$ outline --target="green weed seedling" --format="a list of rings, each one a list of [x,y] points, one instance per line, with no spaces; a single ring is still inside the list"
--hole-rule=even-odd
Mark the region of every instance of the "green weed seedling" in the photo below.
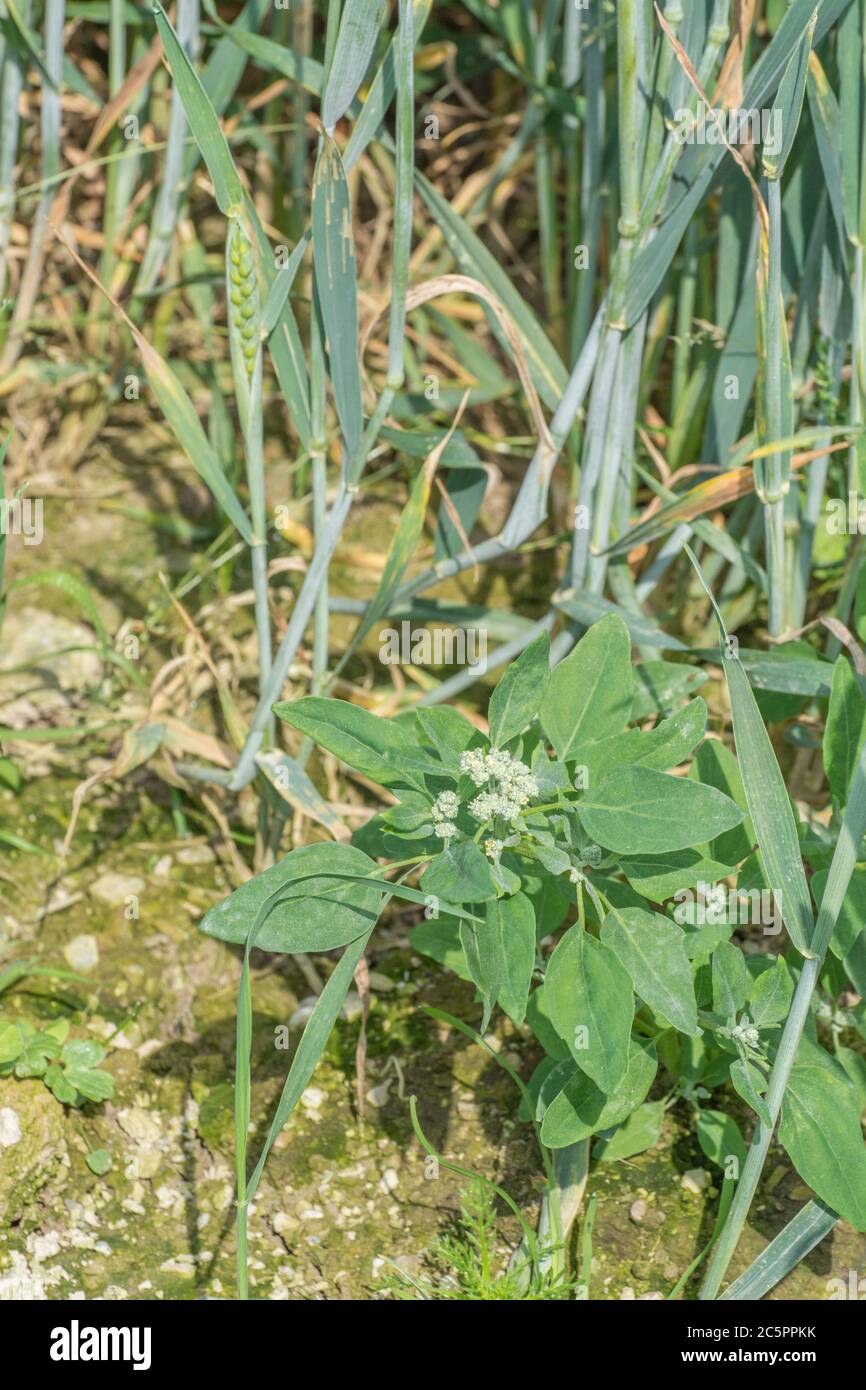
[[[412,1275],[394,1263],[383,1278],[384,1289],[398,1300],[476,1301],[555,1301],[574,1297],[576,1284],[550,1271],[543,1272],[535,1264],[530,1271],[505,1268],[497,1257],[497,1219],[495,1194],[487,1182],[478,1177],[468,1182],[461,1196],[459,1217],[454,1220],[452,1229],[435,1241],[429,1253],[430,1278]]]
[[[104,1047],[93,1039],[81,1040],[69,1039],[69,1024],[67,1020],[57,1020],[41,1029],[23,1019],[7,1023],[0,1017],[0,1076],[12,1074],[19,1078],[39,1078],[62,1105],[80,1108],[89,1102],[99,1103],[111,1098],[114,1092],[113,1077],[101,1068],[107,1054]]]

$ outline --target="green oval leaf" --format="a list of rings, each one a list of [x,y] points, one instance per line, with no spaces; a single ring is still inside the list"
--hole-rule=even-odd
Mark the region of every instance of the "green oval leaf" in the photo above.
[[[725,1169],[729,1160],[734,1157],[741,1166],[746,1156],[746,1145],[738,1126],[732,1118],[719,1111],[710,1109],[702,1109],[697,1116],[696,1131],[701,1148],[708,1159],[720,1168]]]
[[[573,652],[554,668],[540,707],[541,725],[561,760],[576,758],[582,747],[622,731],[630,717],[634,695],[634,678],[631,665],[631,640],[625,622],[617,614],[609,614],[593,625],[578,643]]]
[[[461,923],[459,937],[472,979],[481,994],[484,1004],[484,1013],[480,1032],[485,1033],[493,1008],[497,1002],[515,1024],[520,1025],[524,1021],[535,962],[536,948],[535,916],[531,902],[523,893],[518,894],[488,901],[484,924]]]
[[[545,1109],[541,1130],[542,1142],[551,1148],[560,1148],[580,1141],[623,1122],[644,1100],[652,1085],[657,1069],[657,1060],[654,1044],[632,1042],[629,1051],[629,1064],[626,1074],[613,1095],[607,1095],[584,1073],[578,1070]]]
[[[823,753],[825,772],[834,798],[842,807],[846,804],[855,766],[866,738],[866,701],[861,684],[844,655],[840,655],[834,664],[830,699],[823,739]]]
[[[352,767],[384,786],[413,785],[423,789],[425,775],[443,775],[445,769],[416,746],[400,724],[377,715],[347,701],[311,696],[288,702],[279,702],[273,706],[274,713],[282,720],[296,728]]]
[[[349,943],[371,929],[379,913],[382,894],[381,886],[360,884],[334,877],[342,873],[365,875],[375,873],[375,863],[356,848],[346,844],[330,843],[306,846],[296,850],[237,890],[209,911],[199,925],[206,935],[237,944],[244,944],[260,912],[277,890],[284,890],[260,928],[255,941],[256,948],[279,953],[325,951]]]
[[[463,841],[450,845],[434,858],[420,880],[420,890],[427,895],[431,895],[451,903],[469,903],[485,901],[496,897],[496,886],[491,871],[490,862],[474,841]]]
[[[781,1113],[779,1139],[799,1174],[821,1199],[859,1231],[866,1231],[866,1149],[861,1128],[856,1091],[842,1068],[817,1045],[803,1038],[789,1078]]]
[[[683,930],[666,917],[638,908],[615,909],[606,916],[601,929],[601,941],[611,949],[628,972],[636,992],[647,1004],[681,1032],[694,1036],[700,1035],[691,965],[685,949]]]
[[[565,933],[552,955],[546,971],[544,986],[546,1007],[550,1018],[580,1068],[606,1094],[612,1093],[623,1079],[629,1066],[630,1030],[635,1011],[631,977],[610,948],[576,925]]]
[[[669,852],[704,843],[741,822],[745,814],[723,793],[685,778],[673,777],[649,768],[636,766],[618,768],[595,790],[588,793],[576,808],[581,821],[591,837],[606,848],[619,853]]]
[[[722,942],[715,950],[712,960],[712,993],[714,1013],[726,1020],[736,1015],[744,1008],[753,984],[742,951],[730,942]]]
[[[490,743],[499,749],[523,731],[538,712],[545,695],[550,676],[550,648],[549,635],[545,632],[526,647],[518,659],[511,663],[491,695],[488,712]]]

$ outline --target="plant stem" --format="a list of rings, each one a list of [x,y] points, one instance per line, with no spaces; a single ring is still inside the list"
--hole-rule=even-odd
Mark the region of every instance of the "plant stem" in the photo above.
[[[43,17],[44,43],[44,75],[41,92],[40,131],[42,144],[41,159],[41,173],[43,181],[49,180],[59,172],[61,144],[61,107],[60,92],[63,68],[63,35],[65,19],[65,0],[46,0]],[[50,235],[47,218],[54,197],[50,183],[46,183],[42,190],[34,216],[26,265],[18,287],[11,325],[0,356],[0,370],[7,371],[14,365],[23,347],[31,315],[40,285],[43,263]]]
[[[391,296],[389,314],[387,386],[393,397],[403,386],[406,308],[412,229],[414,146],[414,51],[413,12],[411,0],[400,0],[396,56],[397,83],[396,136],[396,164],[393,229]]]
[[[106,186],[103,228],[104,245],[100,263],[100,279],[110,290],[116,258],[115,240],[122,215],[121,184],[124,166],[120,160],[114,160],[106,168]],[[113,98],[121,87],[126,75],[126,52],[127,42],[125,0],[110,0],[108,61],[109,95]],[[121,151],[125,142],[121,131],[115,131],[110,148],[114,154]],[[104,320],[110,311],[108,303],[100,297],[97,304],[97,319]],[[104,331],[101,324],[96,341],[100,348],[104,345]]]
[[[670,421],[675,420],[686,388],[692,351],[691,339],[698,271],[698,228],[696,222],[692,222],[687,230],[682,272],[680,276],[677,306],[674,361],[671,388]]]
[[[292,107],[293,125],[290,156],[290,192],[289,227],[291,235],[297,240],[304,233],[307,153],[306,119],[310,104],[308,95],[302,86],[297,85],[292,94]],[[298,6],[294,6],[292,44],[295,51],[305,55],[310,53],[313,29],[314,9],[312,0],[302,0]]]
[[[674,68],[675,56],[673,46],[662,36],[657,60],[653,109],[650,115],[645,155],[643,163],[644,171],[643,185],[646,192],[649,178],[658,165],[665,136],[665,124],[669,84]],[[664,6],[665,19],[676,36],[683,19],[682,0],[669,0]]]
[[[589,1172],[589,1140],[583,1140],[553,1151],[554,1182],[544,1200],[538,1226],[539,1268],[543,1273],[550,1268],[561,1274],[566,1268],[566,1244],[579,1211]]]
[[[783,432],[782,370],[782,335],[786,333],[782,308],[781,253],[782,221],[780,180],[768,179],[769,257],[767,285],[766,402],[766,428],[769,441],[779,440]],[[765,514],[769,609],[769,630],[771,638],[780,636],[785,629],[785,494],[789,485],[783,454],[779,450],[768,458],[766,473]]]
[[[325,416],[326,369],[319,315],[315,306],[311,318],[310,381],[311,445],[313,497],[313,529],[316,548],[322,543],[327,521],[326,491],[327,487],[326,426]],[[329,645],[328,572],[326,568],[317,594],[314,613],[312,680],[312,693],[317,695],[323,692],[326,683]]]
[[[179,92],[175,88],[172,93],[171,108],[161,179],[152,218],[147,244],[135,285],[136,297],[154,287],[173,243],[186,185],[183,172],[188,124]],[[195,57],[195,47],[198,35],[199,8],[198,0],[178,0],[176,27],[178,37],[192,62]]]
[[[535,161],[539,238],[539,252],[544,293],[548,317],[559,316],[561,295],[560,238],[557,234],[557,208],[553,166],[554,148],[549,132],[542,123],[535,142]],[[543,90],[546,83],[551,41],[562,7],[562,0],[546,0],[543,18],[534,39],[534,49],[532,57],[534,79],[539,89],[533,99],[542,106],[545,102]]]
[[[808,474],[801,526],[790,617],[791,625],[795,630],[804,626],[815,539],[821,516],[830,460],[826,456],[815,460],[808,470]],[[828,373],[837,393],[840,387],[842,360],[842,345],[834,341],[828,355]],[[831,444],[830,436],[816,443],[816,449]],[[826,418],[826,409],[822,409],[820,419]]]
[[[583,125],[584,139],[581,157],[580,192],[580,229],[587,255],[587,265],[577,273],[579,278],[573,298],[569,360],[574,361],[587,336],[591,321],[596,272],[598,264],[603,207],[608,194],[604,179],[605,86],[604,81],[604,31],[598,15],[593,16],[594,30],[590,31],[590,16],[586,13],[581,17],[581,28],[592,40],[583,44],[582,52],[584,111]],[[578,246],[569,244],[569,251],[575,256]]]
[[[604,549],[619,466],[622,440],[617,430],[613,443],[609,437],[609,419],[620,369],[621,345],[626,326],[622,316],[625,288],[639,230],[641,121],[639,111],[638,70],[641,41],[642,7],[637,0],[622,0],[617,10],[617,55],[619,119],[618,129],[620,189],[618,232],[619,238],[611,279],[611,289],[599,362],[595,375],[584,446],[578,504],[592,519],[592,549]],[[570,584],[577,589],[583,588],[590,565],[590,530],[582,525],[573,535]]]
[[[19,99],[23,81],[23,65],[17,52],[0,37],[0,144],[0,301],[4,296],[8,269],[7,252],[15,204],[14,168],[17,155],[19,127]],[[23,22],[29,25],[30,7],[28,0],[22,10]],[[0,9],[5,16],[5,5],[0,5]]]
[[[593,543],[589,563],[588,588],[599,595],[603,592],[609,557],[602,553],[609,542],[612,517],[618,499],[630,502],[632,490],[634,429],[636,416],[647,315],[643,314],[626,336],[619,354],[614,391],[617,407],[614,419],[609,422],[605,444],[605,461],[593,506]]]
[[[248,1204],[245,1198],[237,1202],[236,1235],[237,1261],[237,1279],[238,1299],[244,1301],[248,1300],[249,1294],[248,1271]]]

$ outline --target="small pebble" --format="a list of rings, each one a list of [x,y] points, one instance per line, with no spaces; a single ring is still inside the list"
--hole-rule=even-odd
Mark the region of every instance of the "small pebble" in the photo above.
[[[388,976],[376,971],[371,971],[369,977],[370,987],[372,991],[383,993],[390,992],[396,989],[396,983]]]
[[[27,1242],[30,1251],[37,1262],[42,1262],[60,1253],[61,1243],[58,1236],[54,1231],[44,1235],[37,1235]]]
[[[102,874],[91,886],[90,893],[101,901],[111,906],[123,907],[125,898],[132,896],[140,896],[144,891],[146,886],[144,880],[137,876],[111,872]]]
[[[292,1031],[300,1029],[304,1027],[312,1014],[316,1004],[317,1000],[316,996],[309,996],[302,1000],[298,1007],[291,1016],[289,1022],[289,1027]]]
[[[387,1104],[391,1083],[390,1079],[383,1083],[368,1090],[366,1094],[366,1099],[369,1104],[375,1108],[382,1108]]]
[[[341,1015],[344,1020],[350,1023],[359,1020],[363,1013],[363,1004],[359,995],[354,991],[349,991],[344,1000],[341,1010]]]
[[[177,853],[177,862],[190,866],[214,863],[214,851],[207,845],[194,845],[181,848]]]
[[[708,1174],[703,1168],[695,1168],[684,1173],[681,1180],[681,1186],[687,1191],[694,1194],[699,1195],[708,1188],[710,1179]]]
[[[96,938],[91,934],[82,934],[72,939],[64,948],[64,957],[73,970],[81,972],[87,972],[93,970],[99,962],[99,950]]]
[[[9,1147],[21,1141],[22,1135],[19,1117],[16,1111],[9,1107],[2,1107],[0,1111],[0,1146]]]

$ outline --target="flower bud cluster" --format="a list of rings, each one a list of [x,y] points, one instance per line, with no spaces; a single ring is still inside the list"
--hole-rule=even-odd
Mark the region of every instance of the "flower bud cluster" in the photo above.
[[[455,792],[447,790],[439,794],[432,808],[432,817],[435,834],[447,842],[457,834],[457,828],[453,821],[459,810],[459,802]]]
[[[736,1040],[751,1048],[757,1047],[760,1040],[759,1029],[749,1021],[748,1015],[744,1015],[741,1021],[732,1030],[731,1037]]]
[[[461,755],[460,772],[469,776],[476,786],[483,789],[470,803],[468,809],[473,818],[483,823],[499,817],[511,824],[518,821],[524,809],[538,792],[537,782],[528,766],[504,751],[495,749],[486,754],[479,750],[467,750]]]

